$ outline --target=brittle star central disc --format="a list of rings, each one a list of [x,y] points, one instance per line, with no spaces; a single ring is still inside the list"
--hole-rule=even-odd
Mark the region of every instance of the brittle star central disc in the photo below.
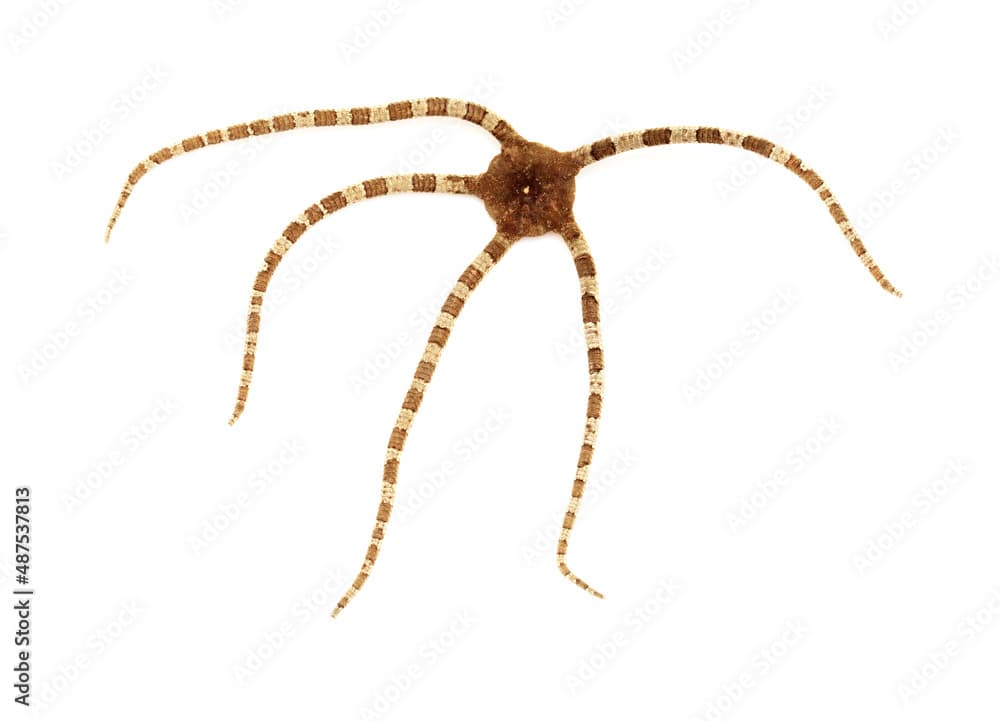
[[[475,193],[483,199],[487,211],[496,223],[499,231],[513,237],[537,236],[557,231],[572,219],[572,209],[575,196],[575,178],[581,164],[571,156],[541,144],[530,142],[514,142],[504,145],[500,153],[492,159],[488,169],[475,183]]]

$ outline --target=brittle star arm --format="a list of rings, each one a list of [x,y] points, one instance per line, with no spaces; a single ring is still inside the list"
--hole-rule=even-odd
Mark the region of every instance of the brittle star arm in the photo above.
[[[790,170],[807,183],[821,198],[856,254],[882,288],[896,296],[901,296],[900,292],[891,284],[871,257],[843,209],[825,182],[816,172],[805,165],[800,158],[789,151],[765,139],[731,130],[709,127],[670,126],[631,132],[609,137],[581,147],[570,153],[583,166],[613,155],[635,149],[665,144],[692,143],[722,144],[752,151],[781,165]]]
[[[234,409],[229,421],[230,426],[235,422],[244,410],[252,377],[264,298],[269,283],[279,263],[295,242],[312,226],[331,214],[361,200],[393,193],[414,192],[468,194],[471,176],[411,174],[375,178],[353,185],[329,195],[309,207],[287,226],[268,252],[254,282],[248,311],[241,378]]]
[[[599,598],[603,598],[602,594],[571,572],[565,560],[568,548],[569,539],[584,492],[591,465],[602,408],[604,380],[604,361],[600,325],[598,291],[595,264],[588,244],[575,222],[570,222],[560,232],[573,257],[579,281],[582,316],[588,359],[589,385],[586,422],[570,499],[565,515],[557,546],[557,565],[562,574],[579,587]]]
[[[225,142],[244,139],[255,136],[309,127],[363,125],[422,117],[450,117],[464,120],[482,127],[502,143],[520,137],[509,124],[494,112],[478,104],[450,98],[425,98],[395,102],[379,106],[303,111],[260,119],[198,134],[154,152],[136,166],[126,180],[107,225],[105,241],[109,240],[111,232],[136,184],[150,169],[180,155],[205,147]]]
[[[352,584],[330,614],[335,618],[359,591],[369,576],[381,547],[386,525],[393,509],[400,457],[410,428],[438,362],[441,353],[450,335],[455,321],[465,304],[469,295],[506,252],[515,239],[499,232],[461,275],[443,305],[427,342],[424,353],[417,367],[388,442],[384,466],[381,497],[369,545],[361,568]]]

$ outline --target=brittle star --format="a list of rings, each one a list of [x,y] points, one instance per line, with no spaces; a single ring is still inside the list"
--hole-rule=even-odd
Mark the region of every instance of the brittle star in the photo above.
[[[406,174],[373,178],[328,195],[308,208],[285,228],[266,256],[254,282],[247,319],[242,374],[230,424],[234,423],[245,407],[254,364],[264,294],[279,262],[306,231],[329,215],[363,199],[403,192],[470,194],[481,199],[496,225],[496,234],[460,276],[440,310],[388,441],[376,520],[360,571],[331,614],[336,617],[359,591],[368,578],[381,549],[396,494],[400,457],[413,421],[458,316],[472,292],[517,240],[553,232],[560,236],[571,253],[578,277],[589,374],[589,391],[584,432],[571,491],[556,549],[558,570],[573,583],[598,598],[603,595],[572,572],[566,562],[569,539],[584,492],[592,460],[604,393],[604,362],[596,272],[591,250],[573,216],[576,176],[583,167],[618,153],[664,144],[701,143],[731,146],[754,152],[791,170],[817,193],[861,261],[884,290],[900,295],[875,264],[833,193],[819,175],[790,152],[761,137],[713,127],[660,127],[611,136],[565,153],[525,139],[507,122],[480,104],[445,98],[427,98],[371,107],[297,112],[240,124],[194,136],[155,152],[136,166],[124,186],[107,227],[106,241],[136,183],[152,168],[182,154],[219,143],[305,127],[361,125],[429,116],[443,116],[471,122],[490,132],[501,148],[481,175]]]

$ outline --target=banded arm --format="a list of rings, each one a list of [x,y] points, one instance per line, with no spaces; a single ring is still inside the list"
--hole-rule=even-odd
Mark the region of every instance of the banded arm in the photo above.
[[[570,222],[559,232],[572,255],[579,281],[582,316],[588,356],[589,388],[585,427],[570,498],[557,544],[557,562],[560,572],[579,587],[599,598],[603,598],[602,594],[571,572],[565,560],[570,536],[589,475],[602,408],[604,384],[604,357],[600,326],[600,318],[597,281],[595,264],[588,244],[575,222]]]
[[[105,240],[107,242],[128,198],[141,178],[152,168],[178,156],[204,147],[265,134],[281,132],[307,127],[363,125],[422,117],[442,116],[461,119],[482,127],[502,143],[520,137],[507,122],[490,110],[478,104],[450,98],[424,98],[390,103],[378,106],[304,111],[279,115],[238,124],[192,136],[155,152],[139,163],[128,176],[107,225]]]
[[[234,409],[229,421],[230,426],[238,419],[245,407],[252,377],[264,298],[269,283],[279,263],[292,246],[309,228],[336,211],[364,199],[395,193],[413,192],[469,194],[470,176],[413,174],[374,178],[348,187],[325,197],[317,203],[310,206],[287,226],[268,252],[254,282],[247,317],[242,371]]]
[[[631,150],[665,144],[692,143],[722,144],[754,152],[787,168],[807,183],[819,196],[856,254],[882,288],[896,296],[903,295],[890,282],[872,258],[831,190],[819,174],[805,165],[800,158],[789,151],[765,139],[731,130],[709,127],[672,126],[642,130],[609,137],[581,147],[571,152],[582,167],[610,156]]]
[[[383,473],[381,497],[369,545],[361,568],[352,584],[330,614],[335,618],[359,591],[369,576],[381,548],[386,527],[394,505],[400,456],[413,420],[436,368],[441,353],[451,333],[455,321],[471,293],[479,284],[483,278],[500,260],[515,240],[499,232],[461,275],[443,305],[428,339],[423,356],[417,367],[388,442]]]

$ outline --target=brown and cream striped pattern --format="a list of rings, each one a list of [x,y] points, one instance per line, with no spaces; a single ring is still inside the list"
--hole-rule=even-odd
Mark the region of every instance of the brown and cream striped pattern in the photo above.
[[[400,458],[410,428],[455,322],[468,297],[514,242],[525,236],[557,231],[571,252],[578,275],[589,372],[587,416],[573,484],[557,546],[557,567],[573,583],[597,597],[602,595],[570,570],[566,562],[569,541],[584,494],[593,457],[604,395],[604,363],[596,271],[590,249],[574,219],[575,179],[579,169],[604,158],[633,149],[673,143],[702,143],[727,145],[755,152],[782,165],[803,179],[819,195],[862,262],[885,290],[899,294],[872,260],[842,208],[820,176],[789,151],[759,137],[711,127],[662,127],[612,136],[566,153],[524,139],[497,115],[478,104],[444,98],[428,98],[365,108],[309,111],[276,116],[194,136],[150,155],[130,173],[106,229],[109,235],[136,183],[153,167],[186,152],[232,140],[303,127],[370,124],[426,116],[447,116],[481,125],[500,142],[501,148],[484,173],[474,176],[419,174],[374,178],[333,193],[309,207],[287,227],[270,249],[255,279],[248,315],[240,386],[230,424],[238,418],[245,407],[253,371],[265,293],[281,259],[309,228],[330,214],[362,199],[403,192],[471,193],[480,199],[498,227],[494,238],[462,274],[438,315],[389,439],[385,459],[380,502],[368,549],[357,577],[332,612],[334,616],[344,609],[368,579],[380,550],[395,500]]]
[[[752,151],[781,165],[790,170],[807,183],[819,196],[856,254],[882,288],[896,296],[902,295],[889,281],[870,255],[837,199],[818,173],[804,164],[800,158],[789,151],[765,139],[731,130],[712,127],[670,126],[620,134],[591,143],[575,150],[571,154],[584,166],[610,156],[631,150],[665,144],[694,143],[721,144]]]
[[[335,618],[358,592],[369,576],[382,544],[386,526],[394,506],[400,457],[414,417],[420,406],[426,389],[432,377],[456,320],[471,293],[516,240],[498,233],[464,271],[445,300],[428,339],[423,355],[417,367],[388,442],[384,466],[381,497],[371,538],[361,569],[350,587],[331,613]]]
[[[242,371],[235,406],[229,421],[230,426],[239,418],[245,407],[252,377],[264,298],[269,283],[278,265],[287,252],[308,229],[332,213],[361,200],[395,193],[414,192],[467,194],[471,176],[420,174],[409,174],[374,178],[333,193],[309,207],[287,226],[268,252],[254,282],[247,319]]]
[[[109,241],[111,232],[136,184],[152,168],[180,155],[209,146],[256,136],[308,127],[364,125],[423,117],[451,117],[467,121],[483,127],[502,143],[515,140],[520,137],[508,123],[495,113],[479,104],[456,99],[437,97],[401,101],[378,106],[304,111],[289,113],[237,124],[195,135],[152,153],[132,170],[123,186],[106,228],[105,241]]]
[[[571,572],[565,560],[570,536],[583,496],[591,466],[602,408],[604,388],[604,355],[601,335],[598,290],[595,265],[589,246],[575,222],[571,222],[560,232],[572,255],[579,281],[583,325],[587,349],[589,386],[585,427],[570,498],[557,544],[557,566],[564,576],[581,588],[599,598],[603,598],[602,594]]]

